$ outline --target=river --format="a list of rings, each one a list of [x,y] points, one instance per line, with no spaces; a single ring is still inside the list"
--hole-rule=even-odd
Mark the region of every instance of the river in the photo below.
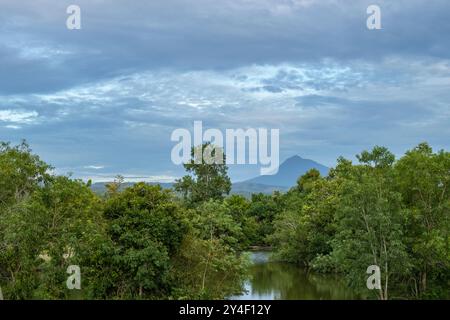
[[[316,300],[357,299],[359,298],[351,291],[338,276],[318,274],[317,273],[307,272],[302,268],[294,264],[269,261],[270,252],[252,252],[251,255],[252,264],[250,272],[250,277],[245,283],[246,292],[240,295],[230,297],[231,300],[276,300],[280,299],[287,300],[307,300],[312,299]]]

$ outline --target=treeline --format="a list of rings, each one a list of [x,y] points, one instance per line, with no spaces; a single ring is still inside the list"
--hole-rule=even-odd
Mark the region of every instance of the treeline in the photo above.
[[[0,143],[0,286],[5,299],[218,299],[241,292],[248,265],[247,255],[240,254],[243,231],[231,213],[232,202],[227,206],[218,201],[199,201],[195,206],[175,197],[173,192],[143,183],[139,183],[120,192],[120,179],[108,185],[108,193],[102,198],[90,190],[90,183],[51,174],[52,168],[31,152],[29,146],[25,142],[17,146]],[[67,268],[72,265],[79,266],[81,271],[81,290],[69,290],[66,285],[68,277]]]
[[[427,144],[421,144],[397,160],[386,148],[376,147],[357,156],[359,164],[340,158],[327,177],[321,177],[317,170],[309,170],[288,193],[255,194],[249,199],[236,195],[228,196],[231,186],[226,165],[194,161],[195,155],[217,151],[207,144],[199,147],[202,152],[192,152],[192,161],[184,165],[187,175],[175,183],[173,191],[141,183],[123,190],[121,177],[107,185],[107,193],[102,197],[91,191],[90,183],[51,174],[52,168],[33,154],[26,142],[15,147],[3,142],[0,146],[0,285],[6,299],[219,299],[241,292],[243,283],[247,276],[249,261],[245,252],[251,246],[273,246],[273,258],[294,263],[317,272],[344,274],[350,286],[369,298],[402,299],[450,298],[450,224],[450,153],[442,151],[434,153]],[[367,266],[380,266],[382,289],[370,291],[366,288]],[[81,266],[81,290],[67,290],[67,268],[71,265]]]
[[[422,143],[395,162],[395,156],[384,147],[376,147],[357,156],[358,164],[342,158],[338,159],[337,166],[325,177],[321,177],[317,170],[312,170],[298,180],[297,186],[282,197],[281,208],[273,223],[275,229],[270,238],[276,249],[276,258],[296,263],[319,272],[335,272],[344,274],[350,285],[370,297],[366,285],[368,267],[372,265],[379,266],[381,273],[381,290],[372,291],[380,299],[421,299],[450,298],[450,153],[442,151],[434,153],[428,144]]]

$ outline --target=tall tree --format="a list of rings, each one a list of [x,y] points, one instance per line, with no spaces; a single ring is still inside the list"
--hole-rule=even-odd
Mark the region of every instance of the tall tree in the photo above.
[[[193,147],[191,151],[191,160],[183,166],[189,174],[177,180],[174,186],[174,190],[181,193],[188,204],[193,205],[210,200],[220,200],[231,191],[231,181],[227,174],[226,157],[221,148],[213,146],[209,142],[199,146]]]
[[[403,158],[399,160],[395,167],[397,178],[396,187],[402,195],[404,205],[405,225],[406,230],[404,240],[409,249],[410,256],[413,260],[414,267],[411,276],[407,281],[410,285],[414,294],[418,298],[427,296],[432,298],[440,296],[446,292],[448,298],[448,288],[450,284],[450,164],[450,153],[442,151],[435,153],[427,143],[422,143],[413,149],[407,152]]]
[[[410,266],[405,245],[402,241],[403,235],[403,221],[401,213],[401,196],[393,187],[395,182],[392,167],[395,158],[386,148],[376,147],[371,152],[365,151],[357,157],[361,164],[349,168],[344,161],[345,168],[340,172],[350,169],[344,176],[340,202],[337,208],[336,217],[338,221],[337,226],[336,237],[333,241],[333,255],[340,270],[345,272],[351,284],[360,289],[365,288],[367,267],[374,265],[381,269],[381,287],[377,290],[378,298],[384,300],[389,298],[390,288],[398,284],[400,279],[409,272]]]

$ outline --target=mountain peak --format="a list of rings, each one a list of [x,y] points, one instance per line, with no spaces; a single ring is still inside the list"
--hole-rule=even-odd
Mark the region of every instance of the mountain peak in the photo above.
[[[294,161],[303,160],[303,158],[298,155],[294,155],[286,159],[283,163],[285,163],[289,161],[290,163],[290,161]]]
[[[326,176],[328,174],[329,168],[321,164],[309,159],[305,159],[297,155],[293,155],[285,160],[279,167],[277,174],[271,175],[266,175],[260,176],[246,181],[244,182],[256,183],[265,185],[276,186],[291,187],[295,185],[298,178],[304,174],[311,169],[315,168],[320,172],[322,176]]]

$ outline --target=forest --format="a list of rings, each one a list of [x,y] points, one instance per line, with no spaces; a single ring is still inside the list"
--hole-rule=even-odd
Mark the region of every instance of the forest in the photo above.
[[[25,141],[17,145],[4,142],[0,143],[0,287],[5,299],[223,299],[242,291],[250,263],[247,252],[254,246],[271,248],[271,259],[289,262],[312,272],[341,274],[348,285],[371,299],[450,299],[450,152],[434,150],[426,143],[421,143],[398,159],[387,148],[377,146],[356,156],[356,162],[340,157],[326,177],[313,169],[297,179],[297,184],[286,193],[254,194],[249,198],[230,194],[231,184],[226,164],[196,164],[194,159],[184,165],[187,175],[176,181],[172,191],[142,182],[122,189],[123,177],[107,184],[107,192],[101,196],[91,190],[91,182],[55,174],[53,168],[32,151]],[[381,289],[369,291],[366,286],[367,268],[370,264],[379,266],[381,273]],[[69,290],[66,285],[67,267],[78,265],[81,271],[81,290]]]

